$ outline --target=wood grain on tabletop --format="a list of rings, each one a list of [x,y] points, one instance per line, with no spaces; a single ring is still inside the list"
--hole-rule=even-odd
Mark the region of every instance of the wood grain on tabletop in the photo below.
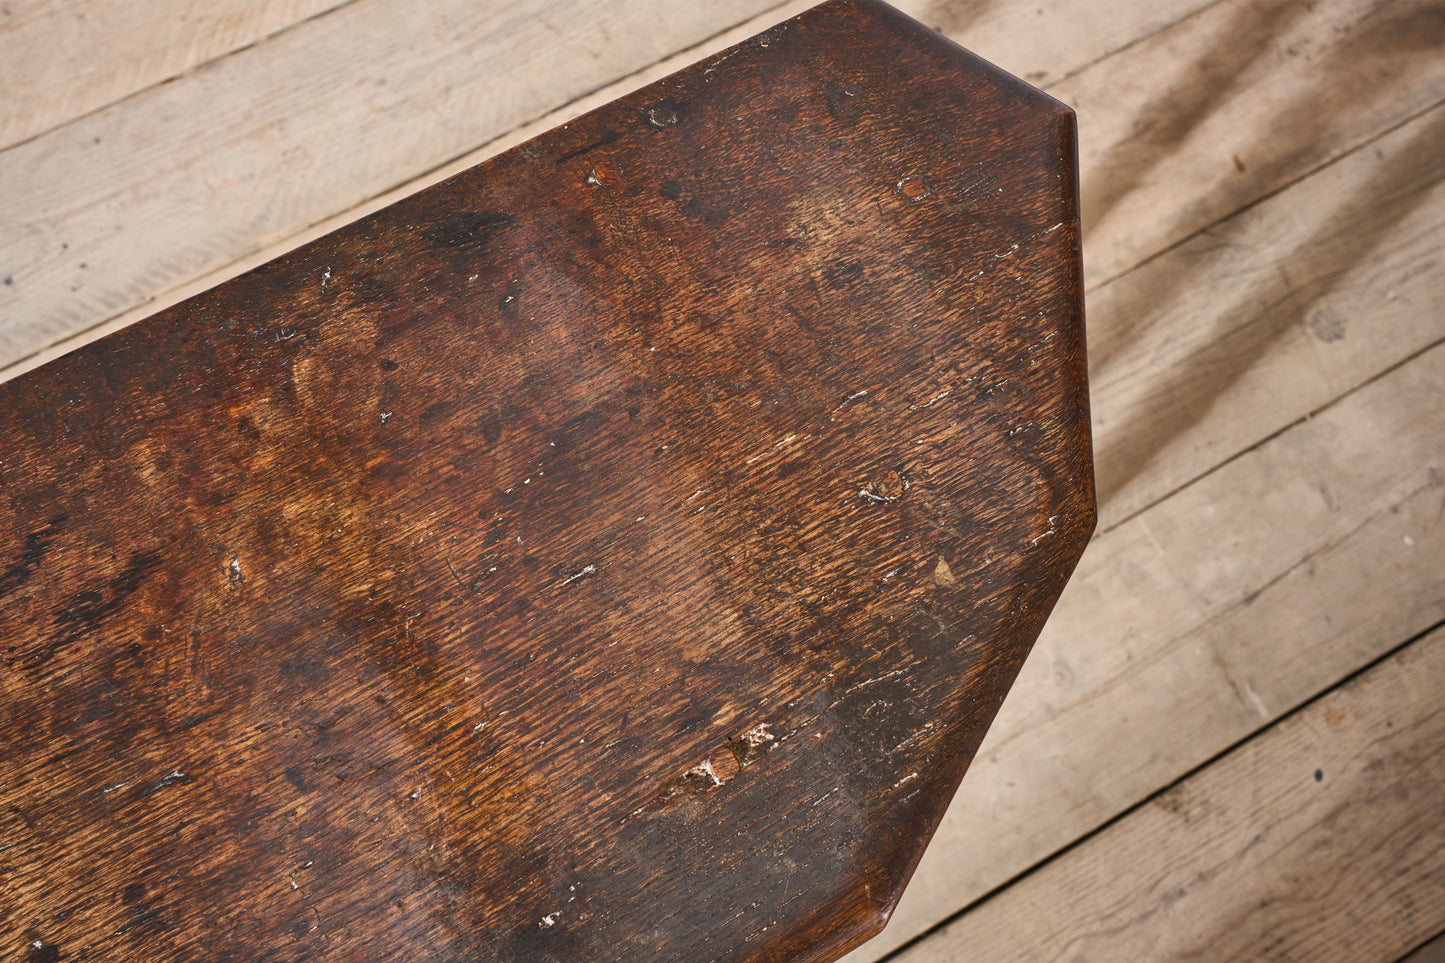
[[[1219,163],[1199,181],[1176,177],[1168,203],[1209,210],[1216,179],[1227,177],[1229,196],[1254,195],[1305,178],[1263,204],[1254,221],[1249,211],[1091,294],[1090,321],[1103,519],[1118,524],[1283,426],[1385,370],[1433,339],[1441,286],[1431,266],[1439,190],[1422,165],[1440,128],[1416,121],[1312,176],[1308,167],[1283,172],[1264,148],[1310,160],[1314,133],[1387,125],[1417,104],[1434,68],[1415,52],[1386,62],[1379,40],[1412,18],[1428,17],[1429,5],[1396,4],[1372,13],[1357,5],[1332,5],[1328,22],[1292,9],[1241,11],[1218,5],[1207,18],[1187,16],[1206,4],[1049,3],[1043,15],[1014,4],[901,4],[906,9],[1012,71],[1046,85],[1087,66],[1059,90],[1087,119],[1084,153],[1087,212],[1116,208],[1134,190],[1158,192],[1171,170],[1201,171],[1199,153]],[[1405,543],[1443,554],[1429,486],[1370,514],[1370,502],[1339,508],[1359,529],[1324,543],[1296,534],[1289,549],[1304,563],[1242,571],[1226,618],[1189,632],[1169,622],[1136,634],[1181,633],[1150,683],[1174,692],[1190,665],[1179,653],[1237,642],[1244,680],[1272,715],[1440,615],[1439,593]],[[1077,770],[1061,785],[1025,765],[1029,744],[1003,741],[975,768],[886,935],[857,955],[878,953],[989,889],[985,868],[961,882],[961,866],[992,867],[1001,882],[1205,758],[1178,733],[1147,731],[1161,742],[1124,791],[1099,795],[1096,778]],[[1166,585],[1125,582],[1164,558],[1148,527],[1133,526],[1129,540],[1107,537],[1086,556],[1080,578],[1094,585],[1087,603],[1065,594],[1059,624],[1078,612],[1108,640],[1111,592],[1123,600],[1115,625],[1141,619],[1182,594]],[[1058,625],[1047,630],[998,723],[1009,729],[1015,704],[1058,702],[1060,690],[1099,703],[1098,723],[1170,707],[1117,689],[1139,683],[1079,679],[1075,670],[1098,657],[1083,649],[1093,632],[1064,633]],[[1180,512],[1168,526],[1194,558],[1229,548],[1238,526],[1263,524],[1241,499],[1221,510],[1204,484],[1206,518]],[[1195,702],[1192,719],[1228,718],[1227,726],[1207,726],[1202,745],[1224,745],[1259,723],[1230,709],[1250,695],[1220,672]],[[1235,69],[1255,71],[1248,86],[1208,69],[1216,46],[1265,14],[1269,21],[1230,53]],[[1160,208],[1140,208],[1139,221],[1112,212],[1092,225],[1127,239],[1133,229],[1178,234],[1180,226],[1156,224]],[[1200,98],[1161,98],[1153,77],[1198,74]],[[1039,745],[1062,738],[1078,756],[1099,740],[1064,725],[1037,731]],[[111,109],[150,129],[165,116],[143,95]],[[269,132],[279,146],[307,136],[306,126],[284,122],[284,102]],[[1302,466],[1275,457],[1246,477],[1262,482]],[[1432,395],[1393,392],[1377,404],[1434,404]],[[173,276],[151,265],[152,297],[174,285]],[[228,164],[227,138],[219,137],[204,165]],[[1135,123],[1149,130],[1150,151],[1129,148]],[[1338,80],[1372,72],[1378,83],[1357,89]],[[1290,120],[1256,133],[1270,110]],[[1331,472],[1312,472],[1328,501]],[[1230,323],[1239,311],[1257,319],[1238,331]],[[1244,143],[1239,166],[1221,148]],[[1311,457],[1329,461],[1330,448],[1310,445]],[[272,57],[265,44],[236,57]],[[1439,467],[1406,449],[1416,468]],[[1273,652],[1271,660],[1249,662],[1251,651]],[[1310,670],[1297,686],[1288,681],[1302,667]],[[1167,35],[1130,45],[1162,27]],[[1359,425],[1389,431],[1389,420]],[[1211,124],[1210,138],[1187,132]],[[1090,801],[1075,819],[1074,799]],[[1349,30],[1313,30],[1324,22]],[[932,910],[914,914],[915,898]],[[415,176],[398,165],[394,179]],[[1285,638],[1313,644],[1280,647]]]
[[[1274,960],[1307,963],[1392,963],[1445,926],[1445,717],[1439,697],[1445,686],[1444,629],[1431,634],[1286,719],[989,899],[896,959],[898,963],[960,963],[967,961],[1203,961]]]
[[[0,108],[0,149],[33,137],[230,52],[252,44],[299,21],[334,8],[346,0],[148,0],[142,3],[98,2],[94,0],[8,0],[0,9],[0,91],[6,92]]]
[[[878,3],[835,2],[141,323],[0,386],[4,552],[0,690],[3,944],[64,958],[261,960],[282,951],[339,959],[831,959],[880,927],[1094,526],[1071,112]]]
[[[497,28],[495,7],[444,0],[418,8],[391,0],[359,1],[157,89],[146,91],[0,156],[0,268],[12,283],[0,288],[0,367],[1,377],[60,353],[47,347],[96,330],[112,330],[212,285],[498,152],[504,144],[481,146],[514,126],[759,10],[767,11],[721,38],[714,38],[528,126],[537,134],[618,96],[807,8],[808,2],[772,7],[764,2],[552,4],[536,23],[514,17]],[[906,3],[906,10],[950,30],[980,55],[1038,83],[1049,83],[1200,7],[1204,0],[1045,0],[1035,5]],[[598,48],[600,37],[622,38]]]
[[[1015,877],[1394,647],[1445,619],[1445,597],[1436,560],[1445,556],[1445,389],[1445,346],[1436,346],[1093,541],[1009,695],[886,931],[849,959],[876,959]]]

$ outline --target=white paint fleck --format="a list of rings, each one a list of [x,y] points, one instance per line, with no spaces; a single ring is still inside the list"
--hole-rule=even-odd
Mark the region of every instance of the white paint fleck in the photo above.
[[[845,696],[873,685],[904,674],[908,671],[908,667],[897,669],[892,671],[856,684],[843,691]]]
[[[928,731],[934,727],[934,723],[928,722],[921,728],[894,747],[893,752],[897,752],[901,750],[924,736]]]
[[[919,404],[908,405],[908,410],[913,411],[928,408],[932,406],[950,395],[952,391],[952,387],[948,387],[932,397],[926,402]]]
[[[561,584],[568,585],[596,572],[598,568],[593,564],[589,564],[573,575],[564,580]]]
[[[759,723],[737,737],[751,749],[757,749],[766,743],[775,742],[777,738],[771,734],[769,725],[765,723]]]
[[[785,446],[801,438],[805,441],[813,436],[807,435],[800,436],[796,434],[790,434],[785,437],[771,446],[767,449],[748,459],[745,464],[751,465],[775,450]]]
[[[1250,683],[1246,680],[1243,687],[1244,693],[1248,701],[1262,720],[1270,720],[1270,714],[1262,699]]]
[[[708,759],[686,771],[683,777],[692,777],[705,779],[714,787],[723,785],[724,781],[718,777],[711,764],[712,760]]]
[[[918,772],[913,772],[898,780],[890,787],[890,791],[895,790],[914,779],[918,778],[919,774]]]
[[[833,416],[843,408],[855,401],[868,395],[870,391],[865,388],[850,393],[846,395],[840,404],[835,407],[829,414],[830,421],[836,420]]]
[[[1058,515],[1048,517],[1048,522],[1049,528],[1037,536],[1030,540],[1030,544],[1034,546],[1047,537],[1052,536],[1056,534],[1056,522],[1059,517]]]

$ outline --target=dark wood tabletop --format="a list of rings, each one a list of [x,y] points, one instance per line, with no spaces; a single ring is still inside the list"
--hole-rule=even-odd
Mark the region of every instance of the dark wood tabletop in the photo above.
[[[460,961],[831,960],[881,928],[1094,526],[1072,115],[1067,109],[880,3],[836,0],[240,277],[0,386],[0,958],[17,960]]]

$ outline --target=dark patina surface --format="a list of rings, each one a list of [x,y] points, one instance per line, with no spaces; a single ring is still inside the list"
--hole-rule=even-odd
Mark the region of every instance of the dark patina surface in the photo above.
[[[0,958],[20,960],[538,960],[829,960],[881,927],[1093,527],[1072,118],[1065,108],[878,3],[831,3],[208,292],[0,387]]]

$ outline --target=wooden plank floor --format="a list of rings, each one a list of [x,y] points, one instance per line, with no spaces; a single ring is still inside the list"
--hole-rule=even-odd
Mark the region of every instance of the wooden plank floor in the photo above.
[[[1445,822],[1440,791],[1445,775],[1445,710],[1439,699],[1445,683],[1445,631],[1437,630],[1286,718],[947,925],[896,958],[913,963],[926,961],[1087,959],[1116,960],[1396,959],[1433,935],[1445,909]]]
[[[1445,607],[1445,10],[1443,0],[909,0],[901,8],[1071,105],[1079,112],[1100,528],[887,929],[847,960],[1253,958],[1395,962],[1445,932],[1445,732],[1441,728]],[[166,0],[120,5],[94,0],[10,0],[0,10],[0,372],[3,379],[213,284],[806,8],[764,0],[465,2],[461,0]]]

